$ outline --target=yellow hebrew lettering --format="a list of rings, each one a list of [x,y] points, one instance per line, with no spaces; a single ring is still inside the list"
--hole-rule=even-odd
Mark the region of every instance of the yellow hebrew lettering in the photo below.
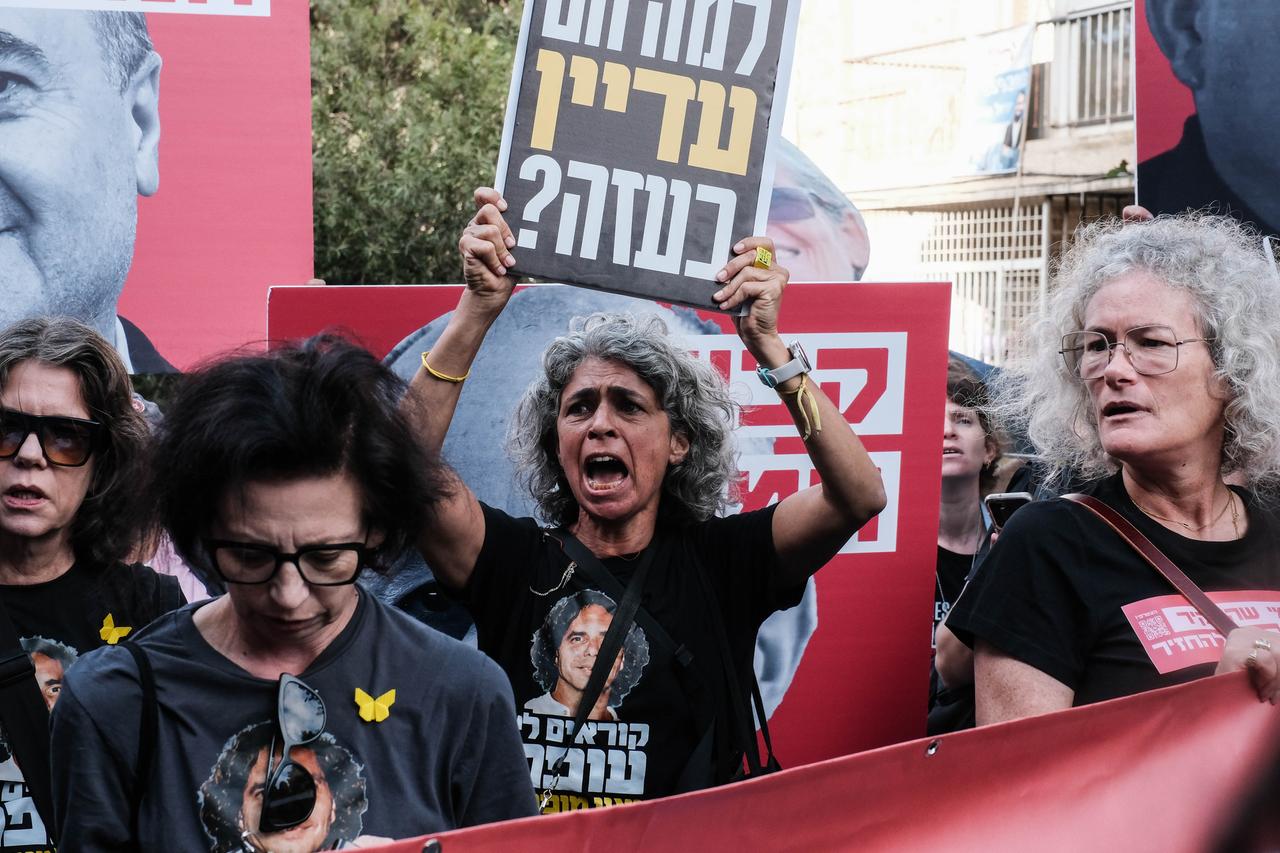
[[[628,99],[631,83],[630,70],[623,64],[611,62],[605,62],[602,80],[605,86],[604,108],[612,111],[625,113],[627,109]]]
[[[719,144],[725,108],[725,92],[722,84],[703,79],[698,88],[698,100],[702,104],[697,141],[690,145],[688,162],[692,166],[740,175],[746,174],[753,133],[757,98],[755,92],[743,87],[733,86],[730,92],[729,105],[733,112],[728,148],[721,149]]]
[[[656,159],[677,164],[680,160],[685,120],[688,103],[695,97],[696,87],[694,80],[688,77],[639,67],[634,74],[634,88],[639,91],[662,95],[665,99]]]
[[[550,151],[553,147],[565,71],[565,58],[559,53],[545,49],[540,49],[538,56],[536,67],[540,77],[530,144],[532,148]]]
[[[598,67],[595,61],[587,57],[574,55],[571,59],[569,69],[569,75],[574,81],[571,96],[571,102],[576,105],[589,107],[594,105],[598,74]]]

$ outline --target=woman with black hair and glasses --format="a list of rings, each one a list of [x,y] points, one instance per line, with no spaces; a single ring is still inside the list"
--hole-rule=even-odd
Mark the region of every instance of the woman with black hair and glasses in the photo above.
[[[445,485],[441,465],[418,447],[396,408],[400,381],[367,352],[332,336],[291,347],[220,361],[186,378],[157,437],[151,494],[161,520],[184,559],[220,576],[228,594],[179,610],[158,621],[125,650],[109,649],[81,660],[65,687],[53,723],[54,791],[65,843],[75,849],[310,851],[411,836],[534,813],[534,801],[509,687],[498,667],[477,652],[380,603],[354,584],[362,569],[381,569],[422,536]]]
[[[89,327],[71,319],[27,319],[0,331],[0,607],[14,630],[0,641],[0,660],[11,658],[24,665],[24,650],[32,663],[27,696],[0,695],[0,787],[7,792],[0,824],[0,850],[52,848],[46,773],[23,778],[22,762],[47,764],[47,741],[39,742],[48,721],[38,719],[57,703],[66,669],[82,654],[104,644],[113,644],[184,602],[178,583],[143,566],[123,564],[137,537],[140,460],[148,433],[142,417],[132,406],[129,375],[111,345]],[[39,711],[20,721],[13,713],[25,705]]]
[[[1025,430],[1048,469],[1050,489],[1070,477],[1095,480],[1086,498],[1037,501],[1014,514],[980,571],[951,610],[946,626],[974,650],[977,723],[984,724],[1096,702],[1223,672],[1247,669],[1260,700],[1280,699],[1280,521],[1275,498],[1280,482],[1280,283],[1256,233],[1225,217],[1188,215],[1133,222],[1105,221],[1083,228],[1061,259],[1050,304],[1028,339],[1035,342],[1028,359],[1002,376],[996,411],[1013,430]],[[1165,579],[1118,531],[1130,527],[1151,542],[1207,596]],[[1249,485],[1229,486],[1227,475]]]

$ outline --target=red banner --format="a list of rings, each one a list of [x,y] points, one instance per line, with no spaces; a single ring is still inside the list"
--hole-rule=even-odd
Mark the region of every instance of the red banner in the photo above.
[[[1280,710],[1258,701],[1243,672],[1044,716],[898,745],[792,770],[738,785],[646,803],[488,825],[436,836],[441,853],[498,850],[588,850],[633,851],[674,850],[884,850],[1009,851],[1158,850],[1167,853],[1200,853],[1211,848],[1257,785],[1257,778],[1280,744]],[[420,853],[428,836],[374,849],[388,853]]]
[[[940,467],[940,421],[943,403],[949,285],[933,284],[797,284],[788,289],[782,322],[786,338],[800,340],[815,366],[813,375],[858,432],[884,477],[889,504],[815,577],[815,586],[798,607],[773,616],[761,631],[757,666],[767,707],[774,708],[770,725],[779,757],[789,767],[921,736],[925,725]],[[467,440],[444,448],[445,457],[484,501],[501,504],[510,479],[492,476],[502,454],[502,422],[514,408],[514,398],[530,379],[549,336],[566,330],[570,316],[598,310],[660,310],[684,344],[727,376],[736,398],[752,406],[738,432],[745,509],[756,508],[817,482],[812,466],[778,398],[754,377],[754,365],[725,316],[679,309],[681,313],[624,297],[547,284],[518,293],[503,314],[519,332],[504,340],[495,326],[464,389],[453,429]],[[353,331],[380,356],[410,336],[391,356],[399,372],[411,375],[441,323],[418,328],[453,309],[460,286],[272,288],[267,316],[272,339],[302,337],[337,324]],[[548,321],[544,307],[550,304],[561,311]]]

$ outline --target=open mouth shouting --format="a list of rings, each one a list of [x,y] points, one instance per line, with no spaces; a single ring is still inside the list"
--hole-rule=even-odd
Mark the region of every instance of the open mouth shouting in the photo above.
[[[587,485],[592,492],[603,493],[614,491],[625,483],[629,479],[630,475],[628,468],[619,458],[610,454],[603,454],[597,453],[587,457],[583,468]]]

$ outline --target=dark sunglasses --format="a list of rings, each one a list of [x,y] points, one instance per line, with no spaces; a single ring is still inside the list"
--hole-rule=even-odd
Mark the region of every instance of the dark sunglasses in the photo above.
[[[0,459],[14,458],[30,434],[35,433],[47,463],[67,467],[76,467],[84,465],[97,447],[103,424],[97,421],[63,416],[37,416],[10,409],[0,409]]]
[[[276,718],[277,730],[270,743],[258,832],[273,833],[289,829],[302,823],[310,817],[317,799],[316,781],[305,767],[292,760],[290,753],[294,748],[308,745],[319,738],[327,724],[324,702],[318,693],[295,676],[282,674],[279,681]],[[275,763],[277,734],[281,745],[279,764]]]

